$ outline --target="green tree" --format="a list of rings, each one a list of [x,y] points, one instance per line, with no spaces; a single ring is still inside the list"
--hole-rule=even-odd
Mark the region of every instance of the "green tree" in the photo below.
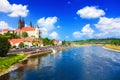
[[[20,38],[20,36],[16,35],[18,34],[13,31],[11,34],[10,31],[7,32],[2,35],[5,36],[9,39],[13,39]]]
[[[62,41],[62,45],[66,45],[66,41],[64,41],[66,40]]]
[[[28,38],[28,33],[26,32],[22,32],[22,37],[26,38],[27,36]]]
[[[24,48],[24,43],[22,42],[18,45],[20,48]]]
[[[1,57],[5,57],[7,54],[9,50],[11,45],[10,44],[10,43],[6,37],[2,36],[0,36],[0,55]]]

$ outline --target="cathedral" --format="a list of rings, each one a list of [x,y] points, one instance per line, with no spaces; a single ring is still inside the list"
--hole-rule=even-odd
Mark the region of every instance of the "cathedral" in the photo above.
[[[40,36],[41,32],[38,26],[33,27],[32,24],[31,20],[30,23],[30,24],[31,25],[27,26],[25,24],[24,18],[22,18],[20,17],[18,21],[18,25],[17,29],[13,30],[7,29],[0,30],[0,34],[3,34],[9,31],[9,32],[13,32],[13,31],[17,33],[18,35],[22,35],[23,32],[27,32],[29,38],[30,37],[40,38]]]

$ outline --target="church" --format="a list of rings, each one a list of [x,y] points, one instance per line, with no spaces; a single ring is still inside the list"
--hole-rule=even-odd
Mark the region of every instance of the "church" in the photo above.
[[[32,37],[39,38],[41,33],[41,32],[38,26],[34,26],[33,28],[32,23],[30,20],[30,25],[29,26],[25,26],[25,22],[23,17],[21,20],[21,16],[18,21],[18,28],[14,30],[4,29],[0,31],[0,34],[3,34],[9,31],[9,32],[13,32],[13,31],[17,33],[18,35],[22,35],[23,32],[27,32],[28,36],[28,37]]]

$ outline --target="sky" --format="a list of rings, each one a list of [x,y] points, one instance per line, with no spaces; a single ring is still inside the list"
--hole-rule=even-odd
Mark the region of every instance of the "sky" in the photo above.
[[[0,0],[0,30],[2,30],[5,28],[12,29],[16,29],[18,26],[18,20],[20,16],[24,18],[26,26],[29,26],[31,20],[34,26],[38,25],[40,29],[42,32],[41,36],[43,37],[47,37],[52,39],[65,40],[79,40],[95,38],[116,38],[120,38],[120,1],[118,0]]]

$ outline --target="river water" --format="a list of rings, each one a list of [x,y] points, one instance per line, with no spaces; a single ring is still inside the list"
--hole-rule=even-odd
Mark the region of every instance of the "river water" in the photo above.
[[[120,53],[118,52],[113,51],[104,49],[102,47],[98,46],[88,46],[84,47],[74,48],[68,50],[57,52],[57,53],[53,55],[54,54],[50,54],[40,57],[30,58],[28,62],[22,67],[7,74],[1,77],[0,80],[120,80]]]

